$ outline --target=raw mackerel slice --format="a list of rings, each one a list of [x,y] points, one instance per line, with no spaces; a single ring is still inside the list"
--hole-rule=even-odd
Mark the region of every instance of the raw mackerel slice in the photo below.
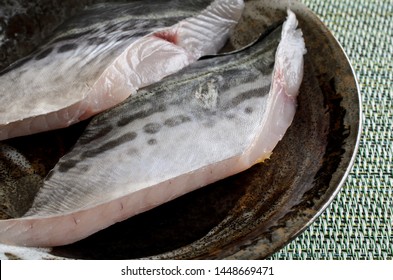
[[[4,243],[32,246],[54,246],[74,242],[110,225],[166,202],[188,192],[244,170],[268,157],[291,123],[296,109],[296,100],[303,73],[303,56],[305,48],[301,32],[298,28],[295,14],[288,10],[288,17],[282,28],[276,29],[255,45],[236,54],[201,60],[158,83],[145,88],[118,106],[94,117],[84,133],[70,152],[62,158],[46,179],[30,210],[21,218],[0,221],[0,241]]]
[[[102,4],[89,9],[63,26],[48,43],[29,56],[11,65],[0,73],[0,140],[65,127],[98,113],[119,103],[142,87],[158,81],[164,77],[177,71],[197,60],[200,56],[215,53],[223,46],[231,29],[240,17],[245,3],[240,0],[216,0],[208,6],[207,1],[201,1],[186,3],[173,0],[171,1],[141,1],[125,4]],[[200,14],[194,11],[199,7]]]

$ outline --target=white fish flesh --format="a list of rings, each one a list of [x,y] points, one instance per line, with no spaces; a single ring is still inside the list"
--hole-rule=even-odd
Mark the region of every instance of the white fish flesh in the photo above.
[[[243,0],[216,0],[205,9],[195,15],[195,5],[189,5],[175,1],[152,1],[148,3],[144,1],[126,4],[101,4],[89,9],[66,24],[43,46],[31,55],[11,65],[0,73],[0,140],[65,127],[98,113],[119,103],[142,87],[158,81],[162,78],[177,71],[195,61],[201,56],[216,53],[224,44],[230,31],[240,18],[244,5]],[[203,5],[207,1],[196,1]]]
[[[296,100],[303,73],[303,58],[305,47],[301,30],[297,28],[297,21],[294,13],[288,10],[288,17],[284,24],[253,46],[238,53],[199,61],[158,83],[140,90],[139,94],[129,98],[120,105],[94,117],[84,133],[69,153],[65,155],[48,175],[31,208],[23,217],[0,221],[0,241],[4,243],[31,246],[52,246],[72,243],[104,228],[198,188],[244,170],[269,157],[273,149],[289,127],[296,111]]]

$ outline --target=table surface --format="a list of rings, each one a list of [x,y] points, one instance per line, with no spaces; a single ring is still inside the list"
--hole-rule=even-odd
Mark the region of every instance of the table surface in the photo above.
[[[358,80],[362,97],[363,123],[363,129],[359,150],[354,166],[341,191],[324,213],[302,234],[285,247],[273,255],[270,259],[392,259],[393,255],[393,173],[392,169],[393,155],[393,101],[393,0],[303,0],[302,2],[318,15],[342,45],[352,64]]]

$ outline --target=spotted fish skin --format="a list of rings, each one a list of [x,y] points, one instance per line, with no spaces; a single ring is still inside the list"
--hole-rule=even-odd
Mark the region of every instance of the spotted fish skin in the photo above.
[[[0,221],[0,242],[29,246],[51,246],[67,244],[81,239],[101,229],[166,202],[188,192],[244,170],[268,157],[291,123],[296,109],[296,98],[302,78],[303,55],[305,51],[304,42],[294,14],[289,11],[288,19],[281,28],[275,30],[254,46],[239,53],[200,61],[158,83],[145,88],[119,105],[93,118],[84,133],[69,153],[65,155],[48,175],[30,210],[21,218]]]
[[[177,71],[193,62],[203,55],[217,52],[227,39],[229,33],[240,17],[245,3],[240,0],[215,0],[210,5],[205,1],[190,1],[191,5],[174,0],[161,2],[161,1],[101,4],[87,10],[62,26],[47,43],[29,56],[14,63],[0,73],[0,140],[65,127],[103,111],[119,103],[142,87],[158,81],[162,78]]]

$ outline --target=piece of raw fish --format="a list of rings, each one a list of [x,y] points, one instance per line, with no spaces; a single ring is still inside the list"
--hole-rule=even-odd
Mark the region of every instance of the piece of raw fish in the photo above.
[[[69,153],[65,155],[48,175],[30,210],[21,218],[0,221],[0,241],[4,243],[31,246],[54,246],[74,242],[117,222],[166,202],[188,192],[244,170],[269,157],[274,147],[283,136],[293,119],[296,108],[296,100],[303,73],[303,58],[305,48],[301,30],[297,29],[297,21],[294,13],[288,10],[288,17],[282,28],[276,29],[255,45],[239,53],[199,61],[158,83],[140,90],[139,94],[129,98],[120,105],[94,117],[84,133]]]
[[[216,0],[207,7],[206,1],[191,2],[189,6],[185,3],[174,0],[165,2],[155,1],[149,2],[143,1],[125,4],[101,4],[89,9],[66,24],[42,47],[29,56],[11,65],[0,73],[0,140],[69,126],[119,103],[142,87],[158,81],[162,78],[177,71],[195,61],[201,56],[216,53],[224,44],[230,31],[240,17],[245,3],[241,0]],[[194,14],[198,3],[200,13]]]

